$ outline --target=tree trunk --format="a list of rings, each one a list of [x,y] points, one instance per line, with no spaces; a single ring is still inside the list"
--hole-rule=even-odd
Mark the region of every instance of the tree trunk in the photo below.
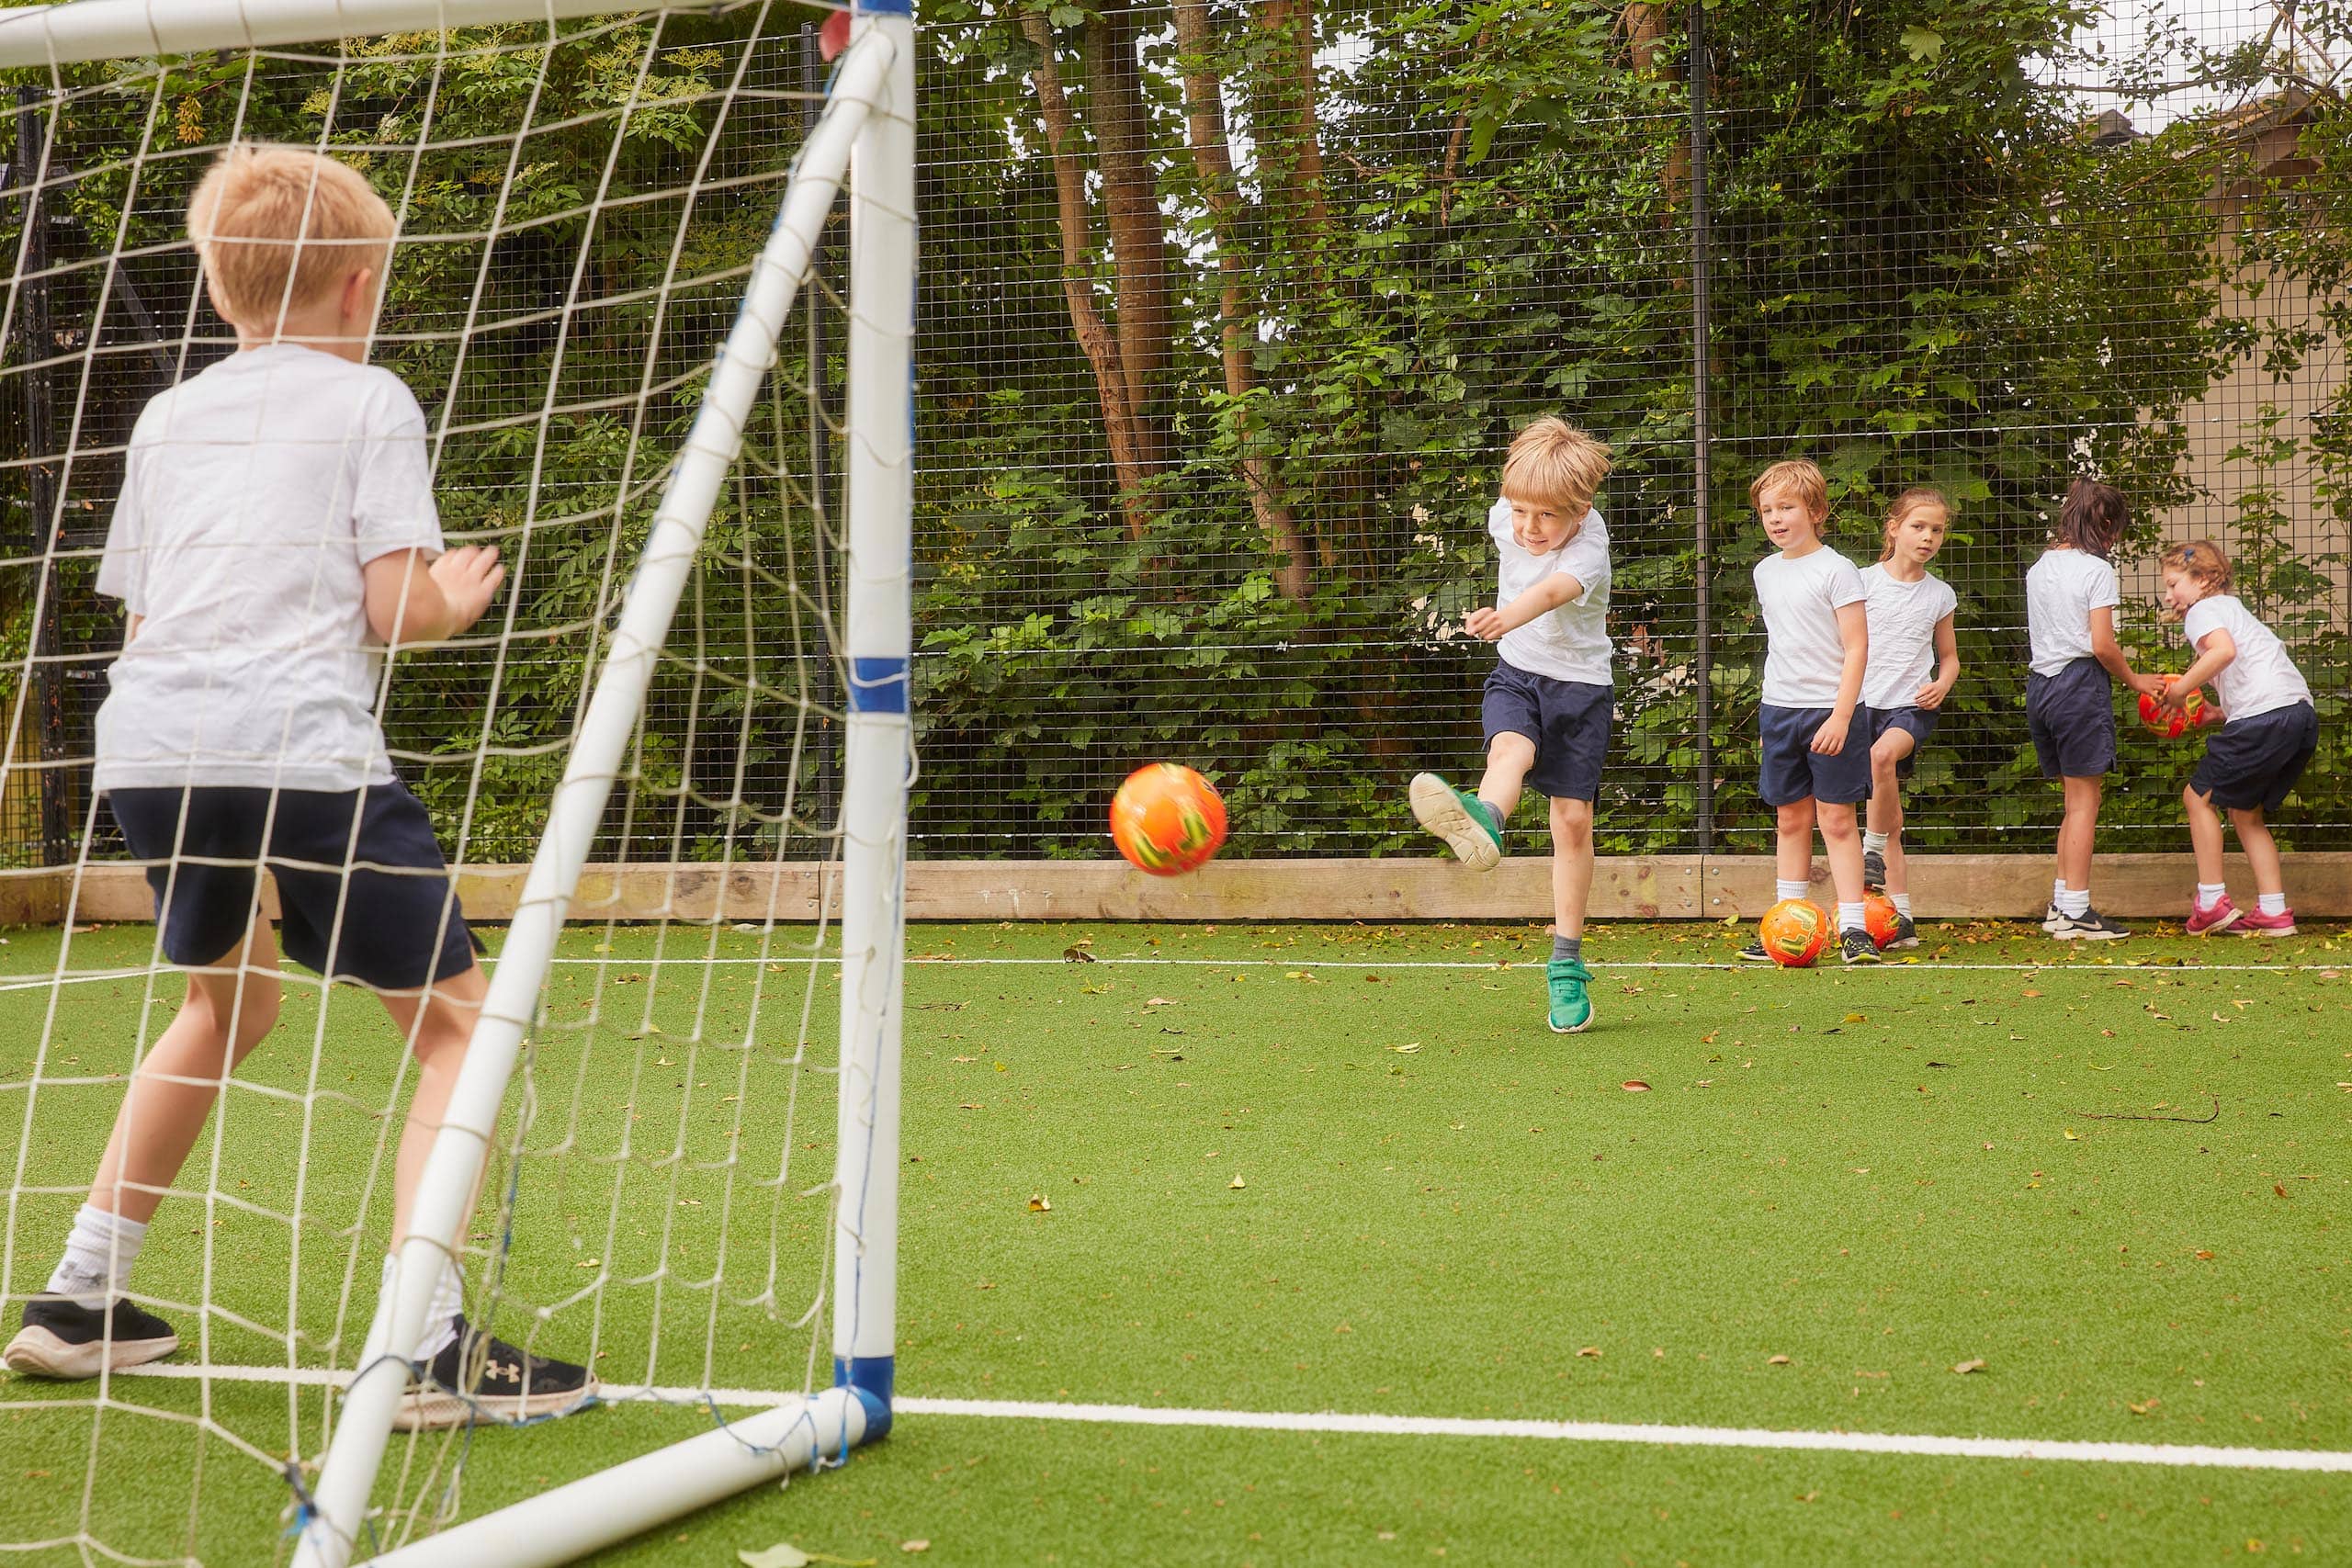
[[[1219,313],[1225,388],[1235,405],[1236,436],[1243,454],[1238,464],[1258,525],[1283,562],[1275,571],[1276,589],[1286,601],[1304,601],[1310,588],[1310,567],[1306,542],[1283,493],[1280,478],[1271,458],[1252,453],[1260,430],[1251,398],[1258,385],[1254,364],[1255,318],[1248,307],[1248,267],[1240,249],[1238,194],[1230,155],[1213,29],[1204,0],[1173,0],[1174,30],[1182,71],[1189,139],[1216,249],[1220,278]]]
[[[1151,159],[1134,10],[1107,8],[1090,15],[1084,28],[1089,110],[1098,158],[1115,283],[1115,328],[1130,406],[1146,466],[1156,473],[1166,462],[1168,438],[1161,403],[1172,356],[1168,248]]]
[[[1630,43],[1633,67],[1638,74],[1647,76],[1663,74],[1668,79],[1675,79],[1677,73],[1661,68],[1658,58],[1666,30],[1665,6],[1647,0],[1634,0],[1623,12],[1623,25]],[[1690,151],[1687,134],[1673,145],[1660,184],[1669,210],[1680,202],[1688,186],[1690,168]]]
[[[1330,221],[1320,149],[1314,58],[1315,30],[1312,0],[1264,0],[1258,16],[1261,29],[1278,42],[1261,84],[1260,118],[1265,122],[1260,154],[1270,177],[1270,198],[1291,210],[1307,265],[1307,276],[1319,288],[1328,277]]]
[[[1092,368],[1129,536],[1139,540],[1148,533],[1151,513],[1143,488],[1148,473],[1120,346],[1094,303],[1091,270],[1092,236],[1083,169],[1075,146],[1075,126],[1060,83],[1051,28],[1045,17],[1034,13],[1022,18],[1023,28],[1041,56],[1032,79],[1037,92],[1057,188],[1064,292],[1074,333]]]

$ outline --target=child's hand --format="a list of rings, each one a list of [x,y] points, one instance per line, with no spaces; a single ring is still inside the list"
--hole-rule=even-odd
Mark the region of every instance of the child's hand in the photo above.
[[[1810,750],[1816,754],[1834,756],[1841,752],[1847,738],[1849,721],[1833,716],[1818,728],[1811,742]]]
[[[2185,712],[2189,698],[2195,690],[2176,680],[2158,679],[2158,688],[2154,694],[2161,707]]]
[[[1929,711],[1939,710],[1948,690],[1939,682],[1931,681],[1922,686],[1915,695],[1915,705]]]
[[[1464,622],[1465,629],[1477,637],[1489,642],[1496,641],[1510,629],[1506,624],[1499,610],[1490,607],[1482,607],[1470,613]]]
[[[2165,696],[2165,682],[2162,677],[2150,674],[2135,674],[2129,683],[2132,691],[2161,700]]]
[[[461,547],[440,555],[428,570],[449,608],[452,620],[450,634],[462,631],[475,624],[486,612],[504,577],[496,547]]]

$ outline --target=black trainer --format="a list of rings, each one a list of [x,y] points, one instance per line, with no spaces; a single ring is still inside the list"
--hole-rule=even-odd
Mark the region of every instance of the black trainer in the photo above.
[[[421,1375],[406,1392],[392,1424],[395,1430],[413,1431],[460,1427],[481,1422],[514,1422],[571,1413],[594,1404],[598,1383],[586,1368],[530,1354],[494,1337],[476,1333],[461,1315],[457,1320],[458,1337],[425,1363]]]
[[[1873,940],[1865,930],[1847,930],[1840,934],[1841,959],[1846,964],[1876,964],[1882,962],[1879,951]]]
[[[1865,851],[1863,869],[1865,890],[1874,892],[1883,891],[1885,885],[1885,864],[1883,852],[1875,850]]]
[[[1887,949],[1914,949],[1920,944],[1913,917],[1897,913],[1896,934],[1885,944]]]
[[[2129,930],[2109,920],[2095,910],[2086,910],[2083,915],[2064,917],[2064,924],[2051,931],[2051,935],[2060,940],[2077,941],[2109,941],[2126,939],[2132,934]]]
[[[125,1299],[118,1299],[105,1311],[85,1306],[69,1298],[43,1295],[25,1302],[21,1328],[0,1355],[0,1364],[21,1373],[62,1380],[88,1380],[103,1371],[140,1365],[169,1356],[178,1348],[178,1337],[167,1323]]]

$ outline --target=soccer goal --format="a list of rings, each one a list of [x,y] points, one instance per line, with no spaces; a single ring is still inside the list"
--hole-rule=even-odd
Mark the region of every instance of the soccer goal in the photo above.
[[[43,854],[0,875],[59,924],[0,951],[1,1313],[40,1292],[137,1068],[174,1019],[185,981],[162,961],[146,885],[91,781],[91,724],[124,627],[93,581],[140,408],[237,348],[207,298],[184,228],[191,190],[225,147],[270,142],[323,152],[362,171],[398,221],[369,361],[399,374],[425,412],[441,527],[450,542],[497,546],[508,573],[488,615],[450,643],[387,656],[377,705],[396,771],[429,810],[469,919],[488,936],[489,993],[390,1265],[395,1146],[419,1071],[378,997],[288,967],[281,1012],[232,1077],[147,1235],[129,1298],[177,1329],[177,1354],[77,1382],[14,1376],[0,1387],[10,1461],[0,1541],[13,1561],[523,1564],[564,1562],[762,1482],[837,1461],[889,1426],[895,1303],[903,868],[910,731],[914,32],[910,0],[618,6],[614,0],[85,0],[0,15],[5,145],[0,449],[0,803],[39,818]],[[590,1367],[599,1399],[558,1421],[405,1429],[414,1344],[448,1258],[461,1264],[466,1321],[532,1352]]]

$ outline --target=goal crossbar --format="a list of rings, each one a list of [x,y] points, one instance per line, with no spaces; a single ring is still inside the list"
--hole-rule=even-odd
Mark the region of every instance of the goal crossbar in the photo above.
[[[147,54],[186,54],[224,48],[269,49],[331,39],[362,28],[369,35],[606,16],[631,8],[610,0],[368,0],[361,6],[351,0],[73,0],[0,13],[0,68],[26,68],[91,62]],[[860,8],[869,12],[892,9],[869,4]]]

